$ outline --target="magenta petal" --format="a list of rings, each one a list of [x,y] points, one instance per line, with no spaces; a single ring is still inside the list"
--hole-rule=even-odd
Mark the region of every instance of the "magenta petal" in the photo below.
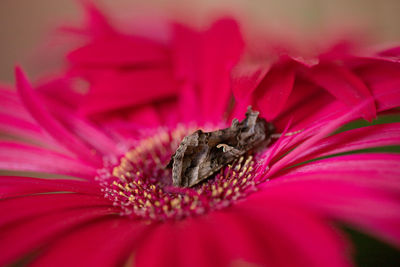
[[[278,171],[292,163],[298,156],[306,151],[319,141],[325,137],[336,129],[341,125],[355,118],[371,101],[367,101],[355,107],[349,112],[337,117],[333,119],[331,118],[315,123],[307,129],[290,139],[290,142],[294,143],[298,142],[303,141],[303,142],[284,157],[274,164],[268,172],[267,175],[269,177],[273,175]],[[288,148],[292,147],[290,144]],[[309,138],[306,140],[304,139]]]
[[[84,226],[70,233],[66,237],[56,240],[45,253],[41,255],[37,260],[33,262],[32,266],[116,266],[128,264],[130,254],[134,255],[133,249],[139,245],[149,226],[139,222],[135,222],[125,218],[113,216]]]
[[[319,172],[298,174],[270,181],[265,188],[264,186],[265,194],[272,198],[280,198],[301,205],[305,205],[314,210],[329,217],[331,217],[356,226],[400,247],[400,233],[398,225],[400,224],[400,206],[397,198],[399,192],[397,191],[394,195],[392,190],[388,191],[381,186],[377,188],[375,183],[367,183],[366,179],[362,179],[363,173],[359,174],[353,173],[346,174],[345,172],[339,173],[320,171]],[[357,184],[358,176],[363,180]],[[384,176],[380,175],[379,179],[384,179]]]
[[[48,173],[64,174],[92,180],[96,174],[96,169],[91,166],[84,163],[77,159],[72,158],[63,154],[45,149],[28,145],[8,142],[0,142],[0,169],[6,170],[27,171],[32,171]]]
[[[88,36],[92,38],[97,38],[116,34],[114,27],[110,24],[109,20],[103,12],[94,4],[92,0],[79,0],[79,2],[82,6],[84,10],[85,16],[85,24],[81,27],[66,26],[60,27],[60,30],[65,32]]]
[[[91,147],[104,155],[117,154],[116,142],[99,129],[95,125],[84,119],[72,114],[70,110],[59,106],[58,102],[48,100],[50,101],[46,102],[56,118],[67,128],[74,134]]]
[[[98,39],[87,45],[79,48],[69,53],[67,57],[72,64],[90,67],[112,67],[127,66],[161,64],[165,65],[168,60],[167,50],[160,45],[138,37],[129,37],[120,35],[122,36],[117,36],[105,37]]]
[[[26,109],[20,99],[17,92],[14,90],[9,89],[11,90],[1,89],[0,87],[0,111],[4,114],[11,116],[34,123],[35,123],[35,121]]]
[[[390,48],[380,52],[377,54],[384,57],[395,58],[399,59],[400,55],[400,46],[397,46]]]
[[[285,175],[294,176],[298,174],[310,174],[317,173],[321,174],[323,171],[327,175],[335,175],[335,178],[342,180],[347,180],[351,183],[351,177],[358,177],[352,182],[360,184],[366,183],[372,185],[377,189],[384,189],[388,191],[400,192],[399,180],[400,174],[400,155],[396,154],[372,153],[367,154],[358,154],[343,156],[338,156],[331,158],[324,159],[302,165],[288,169]]]
[[[182,101],[189,99],[190,103],[182,103],[182,105],[193,104],[195,105],[192,111],[197,110],[203,122],[220,122],[228,106],[231,95],[231,71],[241,56],[243,49],[243,40],[237,22],[231,19],[227,18],[216,21],[206,32],[198,32],[181,25],[175,25],[174,30],[174,44],[173,58],[175,65],[175,75],[184,81],[184,92],[185,96]],[[197,104],[195,100],[197,97],[199,100]]]
[[[84,92],[77,91],[77,89],[86,86],[86,84],[78,83],[81,81],[71,78],[61,76],[63,77],[55,77],[42,83],[34,89],[42,95],[46,99],[50,99],[56,102],[60,105],[75,109],[80,105],[84,96]]]
[[[156,227],[141,244],[136,251],[134,260],[135,260],[134,266],[142,267],[163,266],[165,265],[170,266],[177,266],[178,262],[177,256],[177,248],[173,238],[177,235],[176,234],[175,222],[164,222]],[[153,256],[155,251],[157,251],[157,257]]]
[[[282,113],[279,117],[274,120],[274,125],[278,128],[276,129],[282,130],[287,124],[289,120],[293,119],[292,130],[301,130],[306,129],[318,122],[331,120],[350,111],[350,109],[346,105],[341,102],[334,99],[328,94],[318,94],[311,96],[298,104],[302,107],[300,108],[297,107],[292,109],[290,107]],[[357,114],[356,118],[359,118],[361,115]]]
[[[345,256],[348,249],[347,242],[330,227],[325,220],[320,217],[316,216],[305,207],[300,206],[296,201],[288,201],[278,198],[273,195],[269,196],[267,191],[255,195],[238,206],[243,222],[246,222],[248,231],[252,234],[254,239],[258,241],[258,246],[264,250],[264,260],[272,266],[350,266],[349,258]]]
[[[40,100],[36,95],[23,72],[18,66],[16,69],[16,76],[17,88],[21,99],[27,109],[40,125],[55,139],[61,144],[62,144],[68,149],[73,152],[79,157],[95,165],[100,164],[100,159],[93,154],[88,147],[83,144],[77,137],[73,135],[57,121],[50,114],[44,107]]]
[[[25,130],[27,131],[29,136],[29,132],[32,132],[32,136],[40,135],[41,133],[41,128],[31,121],[26,120],[4,113],[0,112],[0,122],[2,126],[2,128],[6,130],[8,125],[11,131],[13,129],[22,131]]]
[[[183,80],[182,85],[181,93],[179,96],[180,109],[184,120],[189,122],[193,120],[198,120],[201,114],[197,114],[201,111],[201,106],[198,100],[200,94],[199,89],[197,84],[199,79],[198,74],[200,68],[199,64],[201,57],[199,52],[194,53],[193,51],[200,51],[201,43],[201,34],[181,24],[173,24],[173,38],[172,42],[173,52],[172,54],[174,66],[174,74],[178,79]]]
[[[192,83],[186,82],[183,86],[182,84],[181,92],[179,96],[179,107],[183,122],[188,122],[199,121],[199,107],[198,98],[196,94],[196,89],[195,91],[194,86]]]
[[[146,104],[174,96],[177,94],[179,88],[176,82],[173,78],[171,71],[165,68],[156,69],[136,70],[127,72],[121,71],[105,71],[94,80],[91,88],[80,110],[81,113],[90,115],[95,113],[144,104]]]
[[[228,262],[227,255],[222,255],[225,251],[225,247],[217,243],[218,238],[210,230],[211,226],[209,220],[205,220],[201,218],[191,218],[184,221],[178,225],[178,229],[176,245],[179,252],[179,266],[191,266],[195,267],[208,266],[225,266]]]
[[[42,146],[61,151],[68,154],[70,152],[67,151],[56,142],[46,133],[38,126],[34,123],[11,115],[0,113],[0,132],[4,133],[9,134],[19,139],[25,140],[27,142],[39,144]]]
[[[244,45],[238,24],[232,19],[227,18],[216,21],[202,37],[203,45],[203,56],[201,60],[200,80],[202,87],[200,98],[200,102],[203,109],[203,117],[209,121],[216,122],[220,121],[224,113],[228,106],[231,94],[231,82],[230,73],[234,66],[238,61],[242,53]]]
[[[130,112],[129,117],[129,122],[127,122],[122,120],[121,123],[124,124],[124,123],[128,125],[129,123],[135,127],[136,129],[140,129],[142,127],[153,127],[155,128],[161,125],[162,125],[160,116],[157,111],[155,105],[143,105],[136,108]]]
[[[372,95],[368,88],[363,82],[363,81],[345,67],[340,67],[333,64],[324,63],[316,66],[311,69],[311,73],[309,75],[310,79],[333,95],[338,99],[350,107],[357,105],[372,97]],[[376,110],[375,106],[372,102],[363,108],[363,117],[368,120],[371,120],[376,117]]]
[[[50,194],[42,194],[26,196],[21,196],[13,198],[4,199],[0,201],[0,207],[3,212],[8,214],[8,216],[4,216],[0,218],[0,227],[4,227],[8,225],[12,225],[18,222],[18,223],[29,221],[34,218],[38,218],[44,215],[48,215],[58,211],[77,209],[85,207],[97,207],[112,206],[111,202],[102,196],[73,193],[60,193],[54,194],[48,193]]]
[[[176,23],[172,25],[172,37],[173,37],[172,41],[173,53],[172,52],[174,67],[175,75],[180,79],[184,79],[191,83],[197,82],[198,78],[196,75],[200,67],[198,63],[201,59],[201,55],[197,53],[192,52],[200,50],[201,44],[201,34],[198,32],[184,25]]]
[[[393,145],[400,145],[400,123],[389,123],[387,124],[375,125],[352,130],[340,133],[326,138],[308,149],[298,156],[295,162],[306,161],[315,158],[351,151],[369,148]]]
[[[114,208],[106,207],[99,207],[97,208],[91,207],[64,211],[58,211],[51,214],[34,219],[28,222],[14,225],[7,227],[7,229],[2,229],[2,237],[0,243],[0,248],[2,252],[0,255],[0,264],[2,265],[9,264],[32,250],[39,248],[58,236],[66,234],[75,227],[94,220],[102,218],[115,212]],[[14,242],[18,240],[17,244]]]
[[[159,103],[154,103],[154,105],[161,120],[163,125],[170,127],[175,127],[178,123],[182,123],[182,118],[181,120],[182,115],[178,111],[177,113],[179,103],[177,99],[173,98],[172,98]],[[175,110],[176,112],[171,112],[171,110]]]
[[[71,152],[60,144],[38,125],[34,118],[27,112],[16,91],[0,89],[0,131],[11,134],[27,142],[39,144],[67,154],[71,154]]]
[[[357,71],[358,75],[364,80],[371,90],[376,100],[378,110],[382,111],[386,110],[400,106],[400,64],[369,64],[359,68]]]
[[[334,102],[334,97],[325,91],[320,89],[319,87],[298,77],[297,76],[291,93],[282,111],[279,115],[274,121],[279,130],[286,126],[289,119],[293,118],[294,124],[300,123],[304,120],[307,125],[307,122],[311,116],[313,121],[314,121],[320,118],[319,111],[330,103]]]
[[[232,76],[233,76],[233,93],[237,101],[248,98],[259,85],[264,78],[268,71],[270,66],[259,65],[255,64],[240,64],[234,68]]]
[[[267,152],[265,156],[265,162],[263,163],[264,167],[265,168],[269,168],[271,160],[274,157],[278,154],[285,149],[286,145],[290,142],[287,140],[283,141],[285,138],[286,133],[287,133],[292,121],[290,120],[286,126],[278,139],[266,152]]]
[[[280,64],[278,64],[272,67],[261,82],[255,91],[253,96],[262,115],[269,121],[275,119],[277,115],[281,112],[291,93],[293,88],[295,74],[292,66],[283,62]]]
[[[44,179],[25,177],[12,177],[4,176],[0,178],[0,199],[12,197],[16,197],[22,195],[42,193],[51,192],[71,192],[91,194],[103,195],[98,184],[92,182],[71,180],[59,179]]]
[[[83,5],[86,17],[86,21],[87,27],[93,37],[96,37],[110,35],[115,34],[115,30],[114,29],[110,24],[107,17],[102,12],[91,0],[87,1],[88,0],[82,0],[84,1],[80,1]]]
[[[387,110],[398,107],[400,106],[400,90],[396,89],[399,88],[400,82],[395,84],[392,84],[391,87],[395,88],[394,90],[383,92],[385,93],[375,93],[375,90],[374,92],[374,96],[376,99],[379,110]]]
[[[155,64],[165,63],[168,58],[167,50],[164,46],[137,36],[130,36],[121,34],[111,25],[106,17],[92,2],[84,3],[87,20],[87,28],[80,31],[87,34],[93,39],[92,42],[69,53],[67,57],[70,62],[75,65],[80,65],[97,67],[124,66],[133,66],[139,64]],[[79,32],[79,29],[77,30],[72,29],[72,31]]]
[[[269,251],[270,244],[265,240],[261,239],[255,229],[256,225],[247,219],[247,214],[243,214],[240,209],[234,208],[226,212],[217,212],[211,215],[207,220],[208,224],[207,234],[209,235],[209,242],[219,246],[214,250],[218,251],[219,258],[225,261],[218,264],[228,266],[244,264],[253,264],[263,266],[268,266],[274,263],[274,260]]]

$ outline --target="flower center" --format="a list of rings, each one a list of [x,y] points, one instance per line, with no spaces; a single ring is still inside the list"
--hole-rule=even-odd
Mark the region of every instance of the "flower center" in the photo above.
[[[223,168],[217,173],[204,182],[192,188],[181,188],[173,187],[171,170],[165,167],[184,136],[192,133],[197,128],[180,126],[172,130],[161,129],[151,137],[142,140],[119,159],[119,164],[109,169],[108,174],[97,177],[101,180],[106,197],[122,208],[123,215],[161,221],[169,219],[180,219],[190,216],[200,215],[212,210],[224,208],[241,199],[256,190],[256,180],[260,173],[252,155],[243,156]]]

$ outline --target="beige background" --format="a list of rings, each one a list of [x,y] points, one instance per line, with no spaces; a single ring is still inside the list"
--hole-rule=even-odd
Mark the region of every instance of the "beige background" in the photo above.
[[[348,27],[348,25],[362,25],[370,34],[383,41],[400,41],[400,0],[281,0],[277,1],[265,0],[192,0],[148,0],[144,1],[132,0],[102,0],[102,6],[113,11],[114,17],[122,20],[130,16],[142,16],[147,13],[156,11],[164,12],[172,16],[194,20],[200,20],[207,14],[221,10],[229,10],[233,13],[248,21],[269,27],[279,29],[282,25],[306,36],[312,33],[322,34],[326,28],[332,25],[336,25]],[[37,49],[38,45],[60,21],[77,21],[82,15],[76,0],[0,0],[0,34],[1,38],[0,47],[0,81],[11,82],[14,63],[21,63],[31,75],[35,75],[42,71],[42,67],[33,62],[42,56]]]

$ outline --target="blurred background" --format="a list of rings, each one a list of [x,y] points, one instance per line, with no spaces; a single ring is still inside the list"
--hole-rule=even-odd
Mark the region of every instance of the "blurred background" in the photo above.
[[[189,18],[194,21],[204,18],[206,14],[216,13],[223,10],[232,14],[247,22],[277,30],[283,27],[292,31],[305,38],[309,35],[319,35],[323,38],[324,30],[333,27],[354,27],[363,29],[378,42],[393,42],[400,41],[400,0],[294,0],[192,0],[147,0],[145,5],[144,1],[134,0],[103,0],[98,1],[103,8],[111,11],[113,18],[120,19],[157,12],[185,19]],[[41,58],[37,48],[60,22],[79,21],[82,13],[76,0],[0,0],[0,7],[0,81],[9,83],[13,82],[13,65],[18,62],[23,65],[34,76],[42,70],[31,63],[32,58]]]

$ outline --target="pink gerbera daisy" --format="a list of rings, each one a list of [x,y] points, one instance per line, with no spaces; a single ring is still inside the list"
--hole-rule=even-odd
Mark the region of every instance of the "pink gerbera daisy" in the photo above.
[[[34,89],[20,68],[16,69],[16,90],[0,89],[0,128],[1,132],[0,169],[6,170],[0,180],[0,250],[0,265],[25,264],[40,266],[226,266],[250,264],[266,266],[352,266],[350,243],[333,222],[341,222],[373,235],[400,248],[400,156],[392,152],[364,152],[364,149],[400,145],[400,123],[370,125],[350,130],[337,128],[347,123],[362,118],[369,120],[385,114],[397,114],[400,103],[400,48],[395,48],[377,53],[356,53],[336,46],[308,61],[282,51],[267,60],[256,58],[248,51],[235,21],[227,18],[216,21],[205,31],[196,31],[179,24],[171,25],[171,36],[164,41],[120,33],[110,25],[103,15],[92,6],[88,6],[89,26],[73,32],[84,33],[89,42],[67,54],[69,68],[61,77],[39,85]],[[274,125],[282,136],[261,152],[241,157],[204,182],[192,188],[178,188],[170,186],[171,174],[165,167],[183,137],[200,128],[213,130],[228,126],[232,118],[242,118],[249,103]],[[77,78],[86,80],[91,86],[87,94],[79,94],[80,84],[73,83]]]

